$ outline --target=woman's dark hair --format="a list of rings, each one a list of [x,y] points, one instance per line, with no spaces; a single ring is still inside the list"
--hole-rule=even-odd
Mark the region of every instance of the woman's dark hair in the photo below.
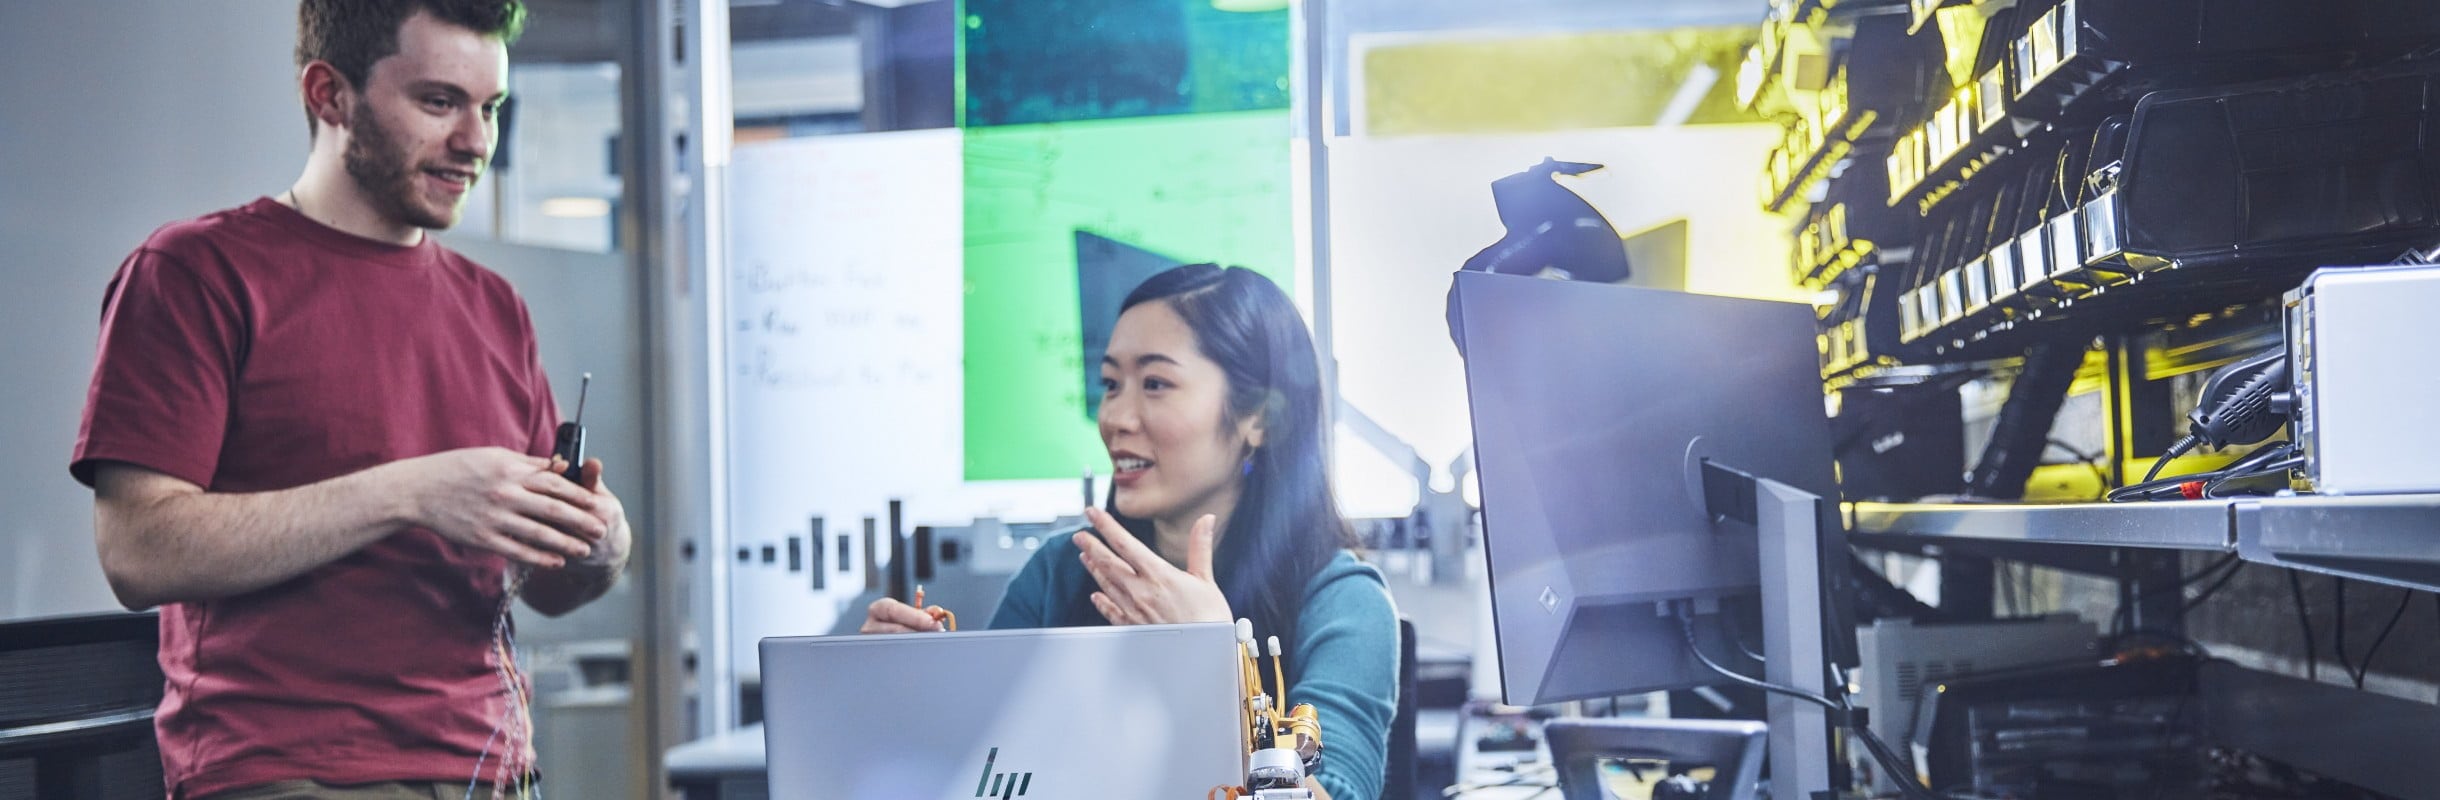
[[[1286,293],[1265,276],[1246,268],[1198,264],[1173,268],[1147,279],[1123,301],[1121,312],[1149,302],[1166,302],[1192,331],[1199,352],[1222,367],[1228,382],[1223,426],[1259,413],[1265,430],[1264,445],[1253,450],[1238,502],[1219,538],[1214,556],[1214,574],[1234,614],[1253,621],[1258,636],[1278,635],[1283,643],[1293,643],[1307,583],[1345,547],[1354,546],[1352,531],[1340,515],[1328,481],[1324,451],[1326,430],[1318,356],[1304,322]],[[1108,622],[1091,604],[1088,592],[1070,601],[1071,620]],[[1152,540],[1151,522],[1119,516],[1113,498],[1106,509],[1142,541]]]

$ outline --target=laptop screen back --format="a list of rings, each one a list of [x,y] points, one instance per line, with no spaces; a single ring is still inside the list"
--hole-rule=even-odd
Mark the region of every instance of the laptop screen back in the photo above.
[[[1244,776],[1240,675],[1233,625],[1199,624],[766,639],[761,642],[766,745],[772,796],[786,800],[966,800],[983,797],[1061,800],[1119,797],[1203,797],[1215,786],[1240,784]]]

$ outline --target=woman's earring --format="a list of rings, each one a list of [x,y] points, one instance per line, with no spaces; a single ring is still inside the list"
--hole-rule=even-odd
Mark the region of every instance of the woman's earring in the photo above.
[[[1242,463],[1241,472],[1241,476],[1250,476],[1253,470],[1252,457],[1248,455]]]

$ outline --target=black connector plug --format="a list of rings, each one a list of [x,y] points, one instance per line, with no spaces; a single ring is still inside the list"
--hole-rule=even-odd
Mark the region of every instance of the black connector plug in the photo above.
[[[2287,355],[2283,350],[2275,349],[2221,368],[2207,381],[2196,407],[2189,415],[2191,437],[2216,449],[2235,444],[2250,444],[2266,440],[2286,424],[2292,402]]]

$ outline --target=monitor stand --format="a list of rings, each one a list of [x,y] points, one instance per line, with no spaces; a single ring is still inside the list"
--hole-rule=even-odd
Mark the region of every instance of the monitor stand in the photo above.
[[[1766,681],[1826,696],[1826,659],[1820,603],[1823,597],[1820,548],[1823,499],[1804,490],[1703,459],[1701,475],[1704,503],[1716,522],[1734,521],[1754,525],[1758,538]],[[1825,709],[1775,692],[1765,694],[1771,786],[1775,797],[1807,799],[1829,796],[1831,748]]]

